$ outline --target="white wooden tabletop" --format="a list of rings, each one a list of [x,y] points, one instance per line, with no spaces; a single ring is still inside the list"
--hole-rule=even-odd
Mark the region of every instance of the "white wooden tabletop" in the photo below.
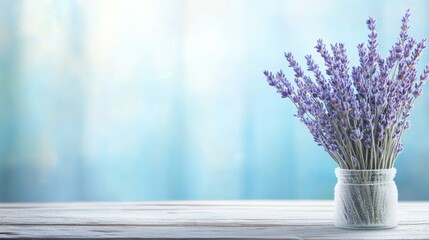
[[[384,230],[349,230],[334,228],[333,223],[333,201],[207,201],[193,202],[114,202],[44,203],[0,203],[0,238],[78,238],[95,239],[110,238],[133,239],[344,239],[429,239],[429,202],[401,202],[399,210],[399,225],[396,229]]]

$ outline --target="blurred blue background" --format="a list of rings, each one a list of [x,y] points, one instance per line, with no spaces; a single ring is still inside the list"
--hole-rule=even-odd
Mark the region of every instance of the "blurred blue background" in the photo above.
[[[0,201],[172,200],[185,199],[333,199],[334,169],[336,165],[322,149],[316,146],[306,128],[295,118],[292,104],[280,98],[265,81],[262,70],[288,70],[282,52],[291,51],[303,66],[306,53],[316,54],[314,47],[318,38],[322,38],[328,43],[345,42],[352,64],[357,62],[356,44],[366,41],[367,29],[364,21],[370,16],[377,18],[380,48],[384,56],[397,38],[401,19],[407,7],[412,10],[410,34],[418,38],[429,37],[429,1],[255,1],[231,0],[201,1],[197,0],[109,1],[1,0],[0,9]],[[426,85],[426,93],[418,100],[412,116],[412,126],[403,139],[405,147],[396,164],[398,171],[396,179],[401,200],[429,200],[429,93]],[[429,61],[429,51],[425,51],[419,70]]]

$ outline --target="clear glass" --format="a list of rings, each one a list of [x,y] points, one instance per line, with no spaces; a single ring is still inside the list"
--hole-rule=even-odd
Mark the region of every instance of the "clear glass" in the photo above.
[[[373,229],[392,228],[397,226],[397,216],[398,194],[397,188],[394,179],[396,172],[396,168],[375,170],[350,170],[338,168],[334,170],[338,180],[335,189],[335,217],[334,222],[336,227],[358,229],[362,228],[367,229],[371,228]]]

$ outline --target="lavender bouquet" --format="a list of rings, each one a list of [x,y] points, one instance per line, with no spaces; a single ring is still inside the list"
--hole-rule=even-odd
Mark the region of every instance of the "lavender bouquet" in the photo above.
[[[377,50],[378,45],[376,27],[376,21],[371,17],[366,21],[369,31],[367,46],[362,43],[357,46],[359,57],[359,65],[350,68],[344,44],[340,43],[330,46],[331,53],[321,39],[317,41],[316,49],[323,59],[326,67],[326,75],[322,74],[322,70],[314,61],[311,55],[305,56],[307,69],[315,78],[306,75],[291,53],[285,53],[286,59],[294,72],[294,85],[281,70],[275,75],[268,71],[263,71],[270,86],[274,86],[283,98],[289,98],[297,108],[296,116],[307,126],[317,144],[323,147],[342,169],[387,169],[392,168],[398,155],[403,149],[401,138],[404,132],[410,127],[409,116],[416,98],[422,94],[422,87],[428,78],[429,72],[429,65],[426,66],[422,74],[418,77],[416,68],[422,51],[425,47],[426,38],[418,42],[408,35],[410,13],[408,9],[402,19],[401,29],[398,40],[391,49],[389,55],[384,59]]]

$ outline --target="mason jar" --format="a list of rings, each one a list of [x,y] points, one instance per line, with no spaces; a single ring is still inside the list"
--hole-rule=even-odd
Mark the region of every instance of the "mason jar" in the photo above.
[[[396,172],[396,168],[372,170],[353,170],[336,168],[335,172],[337,179],[337,183],[335,187],[334,207],[334,220],[335,226],[342,228],[363,229],[377,229],[392,228],[397,226],[398,191],[394,179]]]

